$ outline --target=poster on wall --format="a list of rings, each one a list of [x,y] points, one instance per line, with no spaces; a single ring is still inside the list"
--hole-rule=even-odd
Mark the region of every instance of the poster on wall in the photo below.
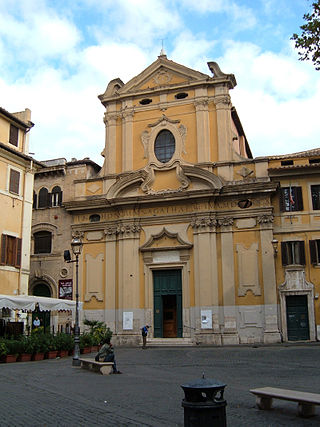
[[[212,329],[212,310],[201,310],[201,328],[204,329]]]
[[[133,328],[133,312],[123,312],[123,330],[132,330]]]
[[[62,279],[64,280],[59,280],[59,299],[63,299],[72,300],[73,288],[73,280],[71,279]]]

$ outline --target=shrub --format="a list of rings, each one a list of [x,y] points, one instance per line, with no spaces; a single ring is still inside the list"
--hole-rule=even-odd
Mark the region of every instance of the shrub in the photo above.
[[[55,337],[56,342],[56,346],[57,350],[72,350],[74,346],[74,340],[73,336],[70,335],[65,333],[58,333]]]
[[[7,354],[17,355],[18,354],[22,353],[24,348],[22,340],[20,340],[8,339],[7,341],[6,339],[6,344],[8,352]]]
[[[85,325],[90,327],[90,334],[92,335],[93,339],[92,345],[99,345],[103,343],[107,338],[111,339],[112,335],[112,332],[107,326],[104,322],[102,322],[95,320],[91,320],[85,319],[83,323]]]
[[[89,333],[85,333],[80,336],[80,341],[79,346],[80,344],[80,349],[82,349],[86,347],[91,347],[93,344],[93,339],[91,334]]]
[[[8,353],[8,349],[5,341],[3,340],[1,341],[0,342],[0,357],[6,356]]]

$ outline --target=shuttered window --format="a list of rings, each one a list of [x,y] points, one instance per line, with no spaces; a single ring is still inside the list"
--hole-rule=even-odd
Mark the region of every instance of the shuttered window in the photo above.
[[[9,141],[12,145],[17,146],[18,146],[18,141],[19,129],[15,126],[11,124],[10,127]]]
[[[4,234],[2,234],[1,239],[1,255],[0,264],[5,265],[14,266],[19,268],[21,265],[21,250],[22,240],[19,238]]]
[[[16,194],[19,194],[20,174],[21,173],[13,169],[10,169],[9,189],[9,192]]]
[[[318,264],[320,264],[320,240],[318,239],[316,240],[310,240],[309,242],[310,252],[310,256],[311,262],[313,265]]]
[[[44,187],[40,189],[38,199],[38,208],[43,208],[50,207],[51,205],[50,194],[46,188]]]
[[[280,190],[280,211],[284,212],[299,211],[303,210],[303,206],[302,191],[301,187],[282,187]]]
[[[51,249],[52,235],[50,232],[46,231],[40,231],[35,233],[34,234],[34,254],[49,253],[51,253]]]
[[[288,242],[283,242],[281,243],[282,265],[286,266],[287,265],[305,265],[305,248],[304,241],[286,241]]]
[[[320,185],[311,185],[311,186],[312,206],[313,210],[320,210]]]

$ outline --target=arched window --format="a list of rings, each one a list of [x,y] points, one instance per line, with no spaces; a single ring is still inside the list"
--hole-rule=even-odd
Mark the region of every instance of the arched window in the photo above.
[[[48,231],[40,231],[34,233],[34,254],[38,254],[47,253],[45,254],[51,253],[52,234]]]
[[[37,283],[34,287],[32,291],[32,294],[35,296],[52,297],[50,287],[45,283]]]
[[[43,188],[41,188],[39,192],[38,203],[38,208],[45,208],[50,206],[49,192],[48,191],[44,186]]]
[[[55,186],[52,191],[51,196],[52,203],[52,207],[61,206],[62,202],[62,192],[60,187],[59,186]]]
[[[168,130],[163,130],[161,131],[160,131],[156,138],[154,148],[156,158],[161,162],[164,163],[168,162],[172,157],[175,151],[175,139],[172,133]]]

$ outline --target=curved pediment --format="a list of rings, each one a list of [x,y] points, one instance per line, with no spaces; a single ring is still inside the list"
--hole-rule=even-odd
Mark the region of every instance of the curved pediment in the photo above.
[[[121,177],[109,190],[106,198],[134,197],[148,195],[162,195],[198,190],[210,190],[214,192],[219,192],[223,185],[223,181],[216,175],[206,170],[197,167],[185,165],[181,165],[179,161],[175,161],[170,165],[164,165],[160,167],[154,164],[150,164],[144,169]]]

